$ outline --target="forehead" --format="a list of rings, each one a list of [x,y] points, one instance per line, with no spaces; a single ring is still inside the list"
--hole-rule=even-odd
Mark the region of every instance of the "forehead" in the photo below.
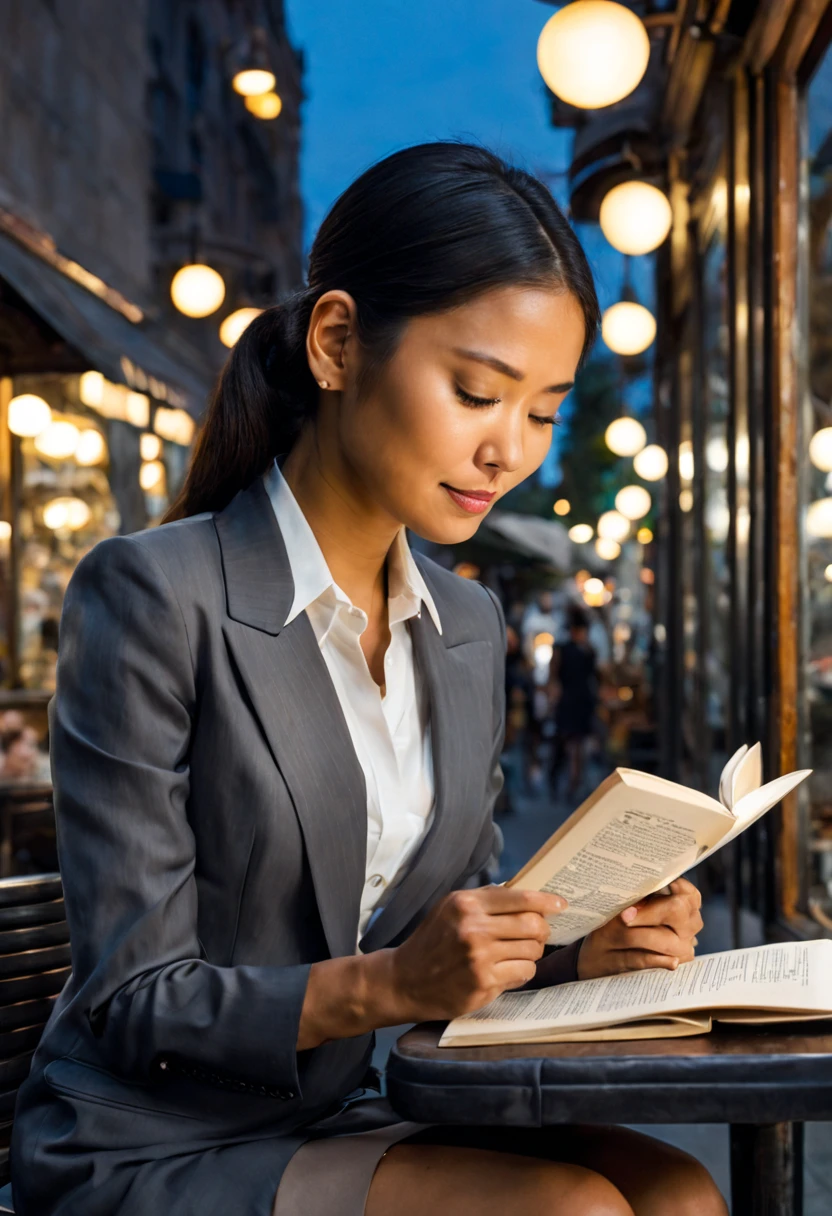
[[[504,287],[485,292],[464,304],[440,314],[416,318],[411,322],[412,336],[419,344],[436,345],[449,352],[460,346],[484,351],[527,374],[556,380],[572,378],[583,348],[585,323],[581,306],[570,291],[527,287]]]

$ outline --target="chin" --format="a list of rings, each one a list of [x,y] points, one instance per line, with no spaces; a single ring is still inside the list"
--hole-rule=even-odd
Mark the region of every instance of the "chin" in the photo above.
[[[451,545],[462,543],[475,535],[485,516],[480,515],[469,519],[435,519],[414,521],[407,524],[408,528],[423,539],[436,544]]]

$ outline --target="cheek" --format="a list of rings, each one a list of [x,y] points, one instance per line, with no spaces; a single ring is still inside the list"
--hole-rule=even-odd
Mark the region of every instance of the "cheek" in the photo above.
[[[410,482],[423,479],[427,471],[459,456],[472,454],[472,434],[458,408],[450,408],[441,395],[426,385],[411,382],[405,390],[398,388],[393,392],[378,392],[355,408],[345,420],[342,436],[356,466],[367,470],[374,481],[382,470],[386,481],[391,475]]]

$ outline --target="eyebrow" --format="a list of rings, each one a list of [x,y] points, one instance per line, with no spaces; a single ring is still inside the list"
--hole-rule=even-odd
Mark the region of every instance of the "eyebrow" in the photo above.
[[[460,356],[489,366],[500,373],[520,382],[525,378],[524,373],[514,368],[500,359],[485,353],[462,348],[453,348],[455,354]],[[542,391],[549,393],[558,394],[568,392],[574,385],[574,380],[550,386]]]

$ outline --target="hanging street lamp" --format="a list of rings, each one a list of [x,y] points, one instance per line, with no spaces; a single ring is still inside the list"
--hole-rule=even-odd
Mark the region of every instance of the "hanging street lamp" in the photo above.
[[[643,487],[635,484],[623,487],[617,494],[615,500],[616,509],[627,519],[631,521],[641,519],[649,513],[652,505],[651,494]]]
[[[657,332],[656,320],[647,308],[640,304],[631,301],[623,300],[606,309],[602,318],[602,337],[609,349],[618,354],[630,356],[637,355],[648,349],[654,340]]]
[[[812,464],[821,471],[828,472],[832,471],[832,427],[825,427],[814,433],[809,444],[809,456]]]
[[[605,432],[605,440],[607,447],[617,456],[634,456],[642,450],[646,443],[646,432],[643,426],[637,419],[627,416],[623,416],[610,423]]]
[[[221,323],[219,329],[219,336],[221,341],[225,346],[230,348],[234,346],[243,332],[248,326],[263,310],[255,307],[244,307],[236,310],[227,316]]]
[[[630,528],[630,520],[617,510],[610,510],[603,513],[599,518],[597,528],[598,536],[607,540],[612,540],[620,543],[627,538]]]
[[[633,180],[620,183],[611,189],[605,196],[600,207],[600,226],[608,242],[617,250],[625,254],[639,256],[651,252],[664,242],[670,230],[672,219],[671,206],[665,194],[656,187],[646,182]]]
[[[42,433],[50,425],[52,417],[51,408],[45,400],[33,394],[21,394],[11,399],[8,408],[8,427],[11,432],[21,437],[33,437]]]
[[[628,8],[611,0],[574,0],[549,18],[540,35],[537,48],[537,63],[545,84],[563,101],[583,109],[595,109],[611,105],[632,93],[644,76],[650,55],[650,42],[644,23]]]
[[[245,97],[252,97],[266,94],[274,90],[276,79],[270,60],[267,33],[261,26],[250,30],[246,37],[241,40],[233,50],[233,64],[232,87],[239,94]]]
[[[283,106],[282,100],[276,92],[272,91],[248,96],[244,100],[245,108],[256,117],[262,120],[272,120],[278,117],[282,110]]]
[[[203,263],[193,262],[180,268],[173,277],[170,290],[172,300],[176,308],[186,316],[194,318],[203,318],[215,312],[221,305],[225,297],[225,283],[220,274],[213,268]]]
[[[645,447],[634,456],[633,464],[634,470],[639,477],[646,481],[659,481],[666,475],[668,467],[668,457],[664,449],[659,444],[652,444]]]

